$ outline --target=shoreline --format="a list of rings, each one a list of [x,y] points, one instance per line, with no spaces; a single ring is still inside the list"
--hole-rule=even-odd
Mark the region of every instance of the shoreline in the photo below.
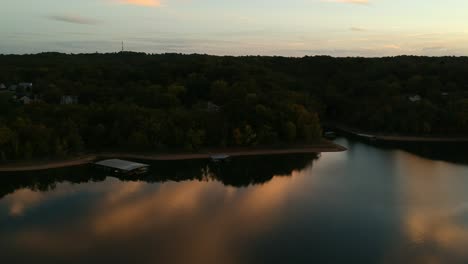
[[[214,155],[221,154],[225,154],[232,157],[270,155],[295,154],[320,153],[327,152],[339,152],[346,151],[346,148],[332,142],[323,142],[317,145],[299,146],[292,146],[288,148],[257,148],[245,149],[247,148],[205,150],[198,153],[182,153],[172,154],[168,153],[164,154],[160,153],[143,153],[107,152],[91,154],[71,158],[62,160],[36,161],[28,161],[9,164],[0,165],[0,172],[17,172],[36,171],[61,168],[77,166],[89,164],[101,159],[122,158],[153,161],[171,161],[184,160],[207,159]]]
[[[329,124],[328,126],[333,129],[343,133],[363,139],[372,141],[385,142],[410,142],[433,143],[468,143],[468,137],[452,136],[426,136],[404,135],[388,135],[377,133],[368,132],[342,125],[336,124]]]

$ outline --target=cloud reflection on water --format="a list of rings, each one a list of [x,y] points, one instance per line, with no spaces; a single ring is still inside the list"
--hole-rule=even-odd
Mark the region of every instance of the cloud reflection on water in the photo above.
[[[259,170],[248,170],[236,163],[233,170],[218,170],[219,175],[208,174],[196,166],[193,177],[183,173],[154,175],[145,181],[121,181],[112,177],[100,182],[74,184],[58,183],[53,191],[37,192],[22,188],[0,199],[0,249],[5,249],[5,259],[32,256],[37,260],[49,260],[51,256],[59,262],[87,262],[91,261],[154,263],[245,263],[266,260],[282,263],[288,260],[342,263],[346,261],[361,263],[464,263],[468,258],[465,248],[468,241],[468,195],[466,191],[468,184],[468,166],[426,159],[404,151],[382,149],[354,142],[338,142],[350,148],[348,152],[323,154],[319,160],[301,169],[262,175],[269,162],[264,167],[253,161]],[[24,255],[15,254],[19,249]]]
[[[22,188],[5,197],[2,202],[13,211],[21,211],[23,217],[28,218],[28,213],[63,201],[84,192],[94,197],[90,203],[76,205],[76,220],[60,216],[52,221],[58,225],[45,222],[16,230],[12,230],[0,239],[8,239],[25,252],[32,252],[41,256],[53,255],[57,259],[73,259],[77,261],[90,252],[109,251],[112,247],[120,249],[130,246],[129,250],[134,250],[138,255],[134,260],[140,263],[150,263],[155,261],[175,263],[241,263],[243,242],[269,231],[280,219],[281,210],[284,206],[289,194],[293,193],[295,188],[300,187],[305,178],[304,173],[310,173],[310,168],[302,171],[294,171],[287,177],[275,177],[266,183],[245,188],[228,187],[217,181],[201,181],[169,182],[162,184],[149,184],[141,182],[122,182],[116,179],[109,179],[104,182],[75,185],[64,183],[59,183],[54,191],[42,193]],[[118,253],[126,258],[129,254]]]
[[[387,263],[392,263],[392,261],[412,263],[466,263],[468,256],[466,249],[468,242],[468,197],[465,190],[468,183],[468,177],[459,177],[463,175],[468,175],[466,166],[453,164],[446,162],[430,160],[397,150],[395,158],[398,170],[399,180],[399,199],[403,206],[403,210],[401,218],[402,224],[402,233],[406,238],[406,242],[395,245],[395,249],[389,254]]]

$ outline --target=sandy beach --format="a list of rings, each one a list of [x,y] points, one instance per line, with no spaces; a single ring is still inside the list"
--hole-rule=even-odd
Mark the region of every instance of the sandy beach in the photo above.
[[[223,154],[234,157],[243,156],[270,155],[292,154],[311,153],[336,152],[346,151],[346,148],[331,142],[326,142],[315,145],[297,146],[286,148],[238,148],[209,150],[205,150],[198,153],[157,154],[145,153],[143,154],[119,152],[109,152],[99,153],[62,160],[38,161],[21,162],[9,164],[0,165],[0,172],[11,172],[32,171],[53,169],[76,166],[88,164],[100,159],[120,158],[141,160],[162,161],[188,160],[199,159],[207,159],[214,155]]]

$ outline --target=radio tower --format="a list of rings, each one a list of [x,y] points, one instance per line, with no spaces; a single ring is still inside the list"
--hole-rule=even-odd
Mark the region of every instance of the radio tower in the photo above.
[[[122,40],[122,49],[121,51],[123,54],[124,50],[124,42]]]

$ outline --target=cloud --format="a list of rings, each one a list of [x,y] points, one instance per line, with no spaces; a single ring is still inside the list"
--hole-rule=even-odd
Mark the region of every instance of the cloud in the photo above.
[[[368,31],[366,29],[358,27],[351,27],[350,30],[356,32],[363,32]]]
[[[398,45],[394,44],[386,44],[388,45],[383,45],[383,48],[386,49],[400,49],[402,48]]]
[[[156,7],[160,7],[161,5],[161,0],[119,0],[117,1],[123,4],[134,5],[141,6]]]
[[[101,21],[99,20],[88,18],[76,15],[52,15],[47,17],[49,19],[57,21],[71,23],[78,24],[95,25],[101,23]]]
[[[329,2],[346,3],[353,4],[357,4],[366,5],[370,3],[370,0],[323,0],[321,1]]]
[[[79,263],[94,253],[89,249],[95,249],[101,252],[110,252],[117,247],[125,245],[129,250],[115,253],[112,258],[127,262],[144,263],[154,260],[163,263],[219,263],[221,258],[225,264],[248,262],[244,255],[238,253],[248,239],[260,239],[268,235],[283,219],[281,213],[298,190],[309,189],[317,180],[312,174],[312,163],[305,168],[282,175],[274,175],[271,180],[263,184],[253,185],[248,188],[237,188],[225,186],[221,183],[209,180],[201,181],[168,182],[159,184],[149,184],[141,182],[124,182],[114,178],[108,178],[105,182],[78,184],[58,183],[55,190],[45,193],[37,193],[45,198],[29,207],[31,214],[23,214],[24,220],[34,216],[34,210],[46,208],[83,195],[95,199],[97,203],[78,202],[73,209],[79,217],[60,225],[45,221],[29,228],[20,227],[9,229],[0,236],[0,244],[9,243],[13,248],[20,247],[23,252],[40,252],[44,255],[54,254],[56,261],[73,258]],[[6,197],[6,204],[12,206],[35,198],[29,189],[21,192],[17,191]],[[184,248],[182,254],[174,248]],[[203,178],[209,175],[199,175]]]
[[[422,51],[425,52],[445,52],[449,50],[446,47],[442,46],[433,46],[431,47],[426,47],[422,48]]]

